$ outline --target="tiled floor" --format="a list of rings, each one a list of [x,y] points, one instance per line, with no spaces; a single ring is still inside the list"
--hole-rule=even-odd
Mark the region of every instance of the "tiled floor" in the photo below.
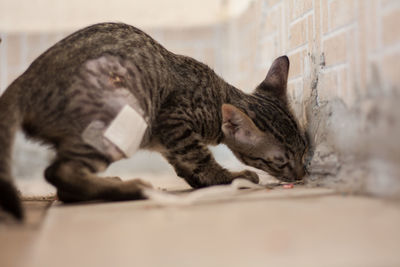
[[[1,225],[0,238],[0,266],[60,266],[183,266],[322,266],[400,266],[400,203],[364,197],[344,196],[327,189],[310,189],[297,186],[293,189],[284,189],[280,187],[272,190],[243,190],[236,192],[222,190],[220,195],[210,191],[186,205],[172,204],[164,205],[162,201],[153,200],[111,203],[97,203],[74,205],[63,205],[56,203],[49,209],[40,226],[38,224],[46,204],[33,202],[26,204],[28,211],[28,223],[24,226]],[[177,195],[184,198],[189,192]]]
[[[0,266],[4,267],[25,266],[22,262],[30,260],[29,253],[33,246],[35,246],[35,241],[37,237],[47,209],[52,202],[48,199],[44,199],[38,200],[33,199],[22,202],[25,210],[25,220],[24,224],[19,224],[12,220],[4,213],[0,211]]]

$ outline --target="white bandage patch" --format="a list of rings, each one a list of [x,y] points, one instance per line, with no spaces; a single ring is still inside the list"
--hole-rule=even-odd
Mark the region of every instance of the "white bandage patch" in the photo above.
[[[132,156],[138,149],[140,145],[148,125],[142,116],[134,109],[130,105],[125,105],[111,123],[108,127],[104,133],[104,137],[107,139],[122,151],[126,157]]]

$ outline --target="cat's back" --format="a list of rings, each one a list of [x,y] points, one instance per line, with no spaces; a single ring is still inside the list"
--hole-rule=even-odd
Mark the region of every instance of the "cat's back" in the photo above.
[[[129,59],[140,60],[141,58],[150,56],[162,58],[170,53],[153,39],[142,31],[132,26],[121,23],[100,23],[85,28],[74,33],[60,41],[51,47],[34,61],[28,69],[28,71],[34,72],[45,68],[57,70],[69,71],[73,71],[88,60],[98,58],[105,54],[109,54]]]
[[[166,65],[176,56],[168,51],[148,35],[135,27],[121,23],[100,23],[82,29],[66,37],[51,47],[32,62],[28,69],[9,86],[8,90],[20,96],[20,102],[27,106],[37,106],[44,101],[48,103],[47,95],[51,94],[59,98],[65,96],[69,93],[73,94],[75,89],[77,81],[87,83],[90,72],[90,62],[95,62],[97,84],[105,77],[112,73],[115,66],[128,65],[136,71],[135,79],[140,79],[147,91],[145,95],[156,95],[152,92],[159,91],[160,84],[165,84],[169,76]],[[126,80],[133,79],[131,74]],[[71,99],[64,99],[63,101],[71,101]],[[135,87],[128,89],[135,91]]]

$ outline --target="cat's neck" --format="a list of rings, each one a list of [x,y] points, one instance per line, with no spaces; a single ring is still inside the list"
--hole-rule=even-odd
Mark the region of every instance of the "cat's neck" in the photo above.
[[[252,94],[248,94],[237,88],[227,83],[225,83],[225,90],[226,94],[223,101],[225,103],[233,105],[243,110],[246,110],[249,102],[253,101],[254,97]]]

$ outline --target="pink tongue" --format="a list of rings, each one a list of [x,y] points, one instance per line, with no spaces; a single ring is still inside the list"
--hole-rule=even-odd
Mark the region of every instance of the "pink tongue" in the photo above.
[[[292,183],[290,184],[285,184],[284,183],[283,188],[288,189],[290,189],[294,187],[294,184]]]

